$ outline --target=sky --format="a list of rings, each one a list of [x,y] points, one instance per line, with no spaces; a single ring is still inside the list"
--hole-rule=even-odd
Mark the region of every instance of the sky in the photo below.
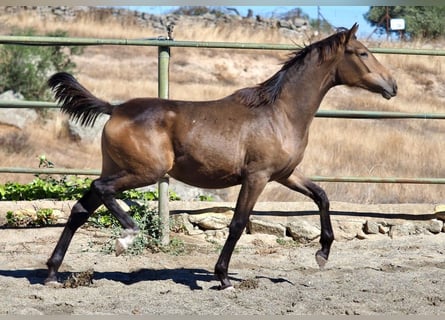
[[[321,15],[335,27],[351,27],[356,21],[359,25],[359,30],[357,36],[360,38],[367,38],[373,31],[375,27],[371,27],[363,17],[364,14],[369,10],[369,6],[297,6],[312,19],[316,19],[318,15],[318,10],[320,10]],[[248,9],[252,9],[255,15],[260,15],[267,18],[274,17],[296,8],[291,6],[229,6],[237,9],[242,16],[246,16]],[[163,14],[167,13],[175,8],[174,6],[133,6],[131,7],[125,7],[132,10],[136,10],[156,14]]]

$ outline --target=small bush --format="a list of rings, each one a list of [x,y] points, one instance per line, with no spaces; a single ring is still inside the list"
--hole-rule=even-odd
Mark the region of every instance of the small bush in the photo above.
[[[171,14],[190,16],[200,16],[210,13],[208,14],[213,14],[218,17],[222,16],[225,14],[229,14],[229,10],[225,9],[222,7],[218,7],[196,6],[182,6],[170,12],[173,13]]]
[[[146,204],[131,206],[128,213],[135,221],[140,228],[140,232],[131,246],[127,249],[126,254],[135,255],[142,253],[147,248],[155,252],[160,250],[160,244],[161,232],[159,216],[156,210],[150,207]],[[103,208],[99,210],[89,218],[88,225],[100,228],[106,228],[111,229],[112,237],[102,246],[101,251],[108,254],[115,251],[115,240],[120,237],[122,229],[121,225],[119,223],[109,211]]]
[[[57,217],[54,213],[53,209],[45,208],[46,209],[30,210],[26,210],[8,211],[6,217],[7,221],[7,225],[11,227],[40,227],[53,224],[57,222]]]
[[[29,200],[49,199],[68,200],[78,200],[88,189],[92,180],[88,178],[83,179],[73,176],[64,176],[59,179],[53,178],[52,176],[44,177],[37,176],[33,181],[27,184],[22,184],[14,182],[8,182],[3,185],[0,185],[0,200],[18,201]]]
[[[33,181],[27,184],[23,184],[15,182],[8,182],[0,186],[0,200],[11,201],[36,200],[43,199],[68,200],[78,200],[89,190],[92,178],[80,178],[76,176],[63,176],[59,179],[52,176],[37,176]],[[156,190],[146,192],[133,189],[122,192],[117,198],[127,200],[137,200],[154,201],[158,200],[158,193]],[[169,192],[169,199],[173,201],[181,199],[173,192]]]
[[[11,90],[15,92],[19,92],[28,100],[48,100],[53,97],[46,83],[50,75],[58,71],[64,71],[71,72],[75,68],[75,64],[71,59],[72,54],[82,54],[83,48],[78,46],[46,46],[12,45],[8,44],[6,45],[0,45],[0,92]],[[32,29],[28,29],[22,30],[18,29],[13,32],[13,35],[24,36],[35,36],[36,32]],[[59,30],[45,36],[59,37],[63,37],[67,36],[67,32]]]

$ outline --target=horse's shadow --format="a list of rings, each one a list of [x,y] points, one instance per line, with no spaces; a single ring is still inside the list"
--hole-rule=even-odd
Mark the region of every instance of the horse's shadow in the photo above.
[[[92,281],[105,279],[112,281],[120,282],[126,285],[130,285],[144,281],[163,281],[172,280],[173,282],[187,286],[192,290],[202,290],[203,288],[199,284],[199,282],[211,282],[216,280],[214,274],[204,269],[183,268],[169,269],[150,269],[145,268],[130,272],[109,271],[103,272],[94,271]],[[31,285],[44,284],[44,281],[47,275],[47,269],[18,269],[16,270],[0,270],[0,276],[15,278],[23,278],[28,280]],[[59,272],[58,277],[60,282],[64,282],[73,272]],[[229,277],[233,281],[240,282],[242,279],[232,276]],[[220,288],[216,285],[209,289],[216,289]]]
[[[171,280],[179,284],[187,286],[192,290],[202,290],[202,287],[197,282],[210,282],[215,280],[213,273],[203,269],[178,268],[174,269],[150,269],[145,268],[130,272],[109,271],[103,272],[94,271],[92,281],[105,279],[113,281],[120,282],[126,285],[131,285],[143,281],[154,281]],[[17,270],[0,270],[0,276],[16,278],[23,278],[28,280],[30,284],[44,284],[44,281],[47,275],[47,269],[19,269]],[[61,282],[65,281],[72,273],[70,272],[58,272],[59,281]]]
[[[171,280],[176,283],[187,286],[192,290],[203,290],[203,287],[198,284],[198,282],[210,282],[215,281],[215,285],[208,288],[211,290],[219,290],[220,288],[213,273],[203,269],[180,268],[172,269],[150,269],[145,268],[132,272],[100,272],[94,271],[92,281],[104,279],[122,283],[126,285],[131,285],[139,282],[148,281],[166,281]],[[0,276],[15,278],[20,278],[27,279],[31,285],[43,284],[47,274],[47,269],[20,269],[16,270],[0,270]],[[256,276],[255,279],[267,279],[274,283],[278,283],[285,282],[294,285],[292,282],[284,278],[273,278],[265,276]],[[58,272],[58,281],[62,283],[74,273],[71,272]],[[241,283],[243,279],[236,277],[233,272],[229,277],[234,284]]]

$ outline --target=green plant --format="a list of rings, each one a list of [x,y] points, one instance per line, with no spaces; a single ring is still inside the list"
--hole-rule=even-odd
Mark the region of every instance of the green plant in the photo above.
[[[173,13],[171,14],[190,16],[201,16],[207,14],[212,14],[218,17],[224,16],[226,14],[230,14],[231,10],[229,10],[223,7],[213,6],[182,6],[170,12]]]
[[[184,243],[181,239],[177,238],[172,238],[167,248],[162,248],[164,252],[167,252],[173,255],[181,255],[185,253],[186,252],[186,248]]]
[[[62,176],[61,178],[57,179],[51,176],[42,177],[38,176],[29,183],[25,184],[21,184],[16,182],[8,182],[0,186],[0,200],[20,201],[25,200],[52,199],[65,200],[75,200],[80,198],[88,189],[92,180],[88,178],[84,179],[81,179],[75,176]]]
[[[35,100],[50,99],[52,95],[46,83],[48,77],[53,73],[59,71],[64,71],[71,72],[75,67],[75,63],[71,60],[71,56],[81,54],[84,48],[77,46],[61,46],[57,45],[51,46],[41,46],[11,45],[0,45],[0,92],[11,90],[15,92],[20,92],[27,100]],[[32,29],[24,29],[26,30],[15,29],[12,34],[22,36],[35,36],[36,32]],[[59,30],[54,32],[46,34],[46,36],[57,37],[64,37],[68,34],[64,31]]]
[[[148,249],[155,253],[160,251],[169,253],[173,255],[179,255],[185,253],[185,245],[182,240],[176,238],[172,238],[168,246],[162,246],[160,241],[161,239],[161,228],[159,216],[157,210],[146,203],[138,205],[131,205],[128,213],[134,220],[137,224],[140,230],[139,234],[135,238],[131,246],[127,249],[126,254],[133,255],[141,254],[144,250]],[[110,254],[115,252],[115,241],[121,236],[122,228],[118,221],[114,217],[106,208],[101,207],[88,219],[88,225],[102,229],[109,229],[111,233],[110,239],[102,245],[100,251],[106,254]],[[87,250],[92,248],[93,244],[91,242]]]
[[[199,195],[199,201],[214,201],[214,199],[212,195],[210,194],[202,194],[204,195]]]
[[[445,35],[445,23],[443,18],[445,14],[445,6],[439,6],[370,6],[368,12],[364,14],[364,18],[373,26],[375,26],[380,33],[389,32],[400,33],[396,30],[387,30],[387,19],[394,18],[401,18],[405,19],[406,30],[404,31],[412,38],[418,38],[437,39]]]
[[[13,227],[39,227],[53,224],[57,222],[57,218],[54,213],[53,209],[47,208],[44,208],[36,210],[26,210],[8,211],[6,217],[7,221],[7,225]]]
[[[300,244],[296,241],[291,239],[277,238],[276,240],[277,244],[278,244],[285,247],[290,248],[298,247],[299,245]]]
[[[139,205],[131,205],[128,214],[132,217],[139,227],[140,231],[134,240],[132,245],[128,248],[126,253],[132,255],[137,255],[147,248],[155,252],[160,250],[161,244],[160,246],[161,230],[159,217],[156,210],[152,208],[146,203]],[[122,227],[107,209],[99,209],[93,216],[89,218],[89,225],[99,228],[107,228],[111,229],[111,238],[102,247],[101,251],[108,254],[115,251],[115,240],[120,237]]]

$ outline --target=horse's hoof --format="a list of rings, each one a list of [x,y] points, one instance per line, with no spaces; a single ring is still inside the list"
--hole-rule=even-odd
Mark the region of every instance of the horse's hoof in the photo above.
[[[318,253],[317,253],[315,257],[316,259],[316,261],[320,269],[323,270],[328,260],[322,256]]]
[[[138,233],[138,231],[134,230],[124,230],[123,234],[122,232],[122,237],[117,239],[115,245],[115,250],[116,256],[118,256],[125,252],[128,248],[133,242],[134,239]]]
[[[115,252],[116,256],[118,256],[122,254],[127,250],[128,246],[123,240],[124,239],[117,239],[115,245]]]

